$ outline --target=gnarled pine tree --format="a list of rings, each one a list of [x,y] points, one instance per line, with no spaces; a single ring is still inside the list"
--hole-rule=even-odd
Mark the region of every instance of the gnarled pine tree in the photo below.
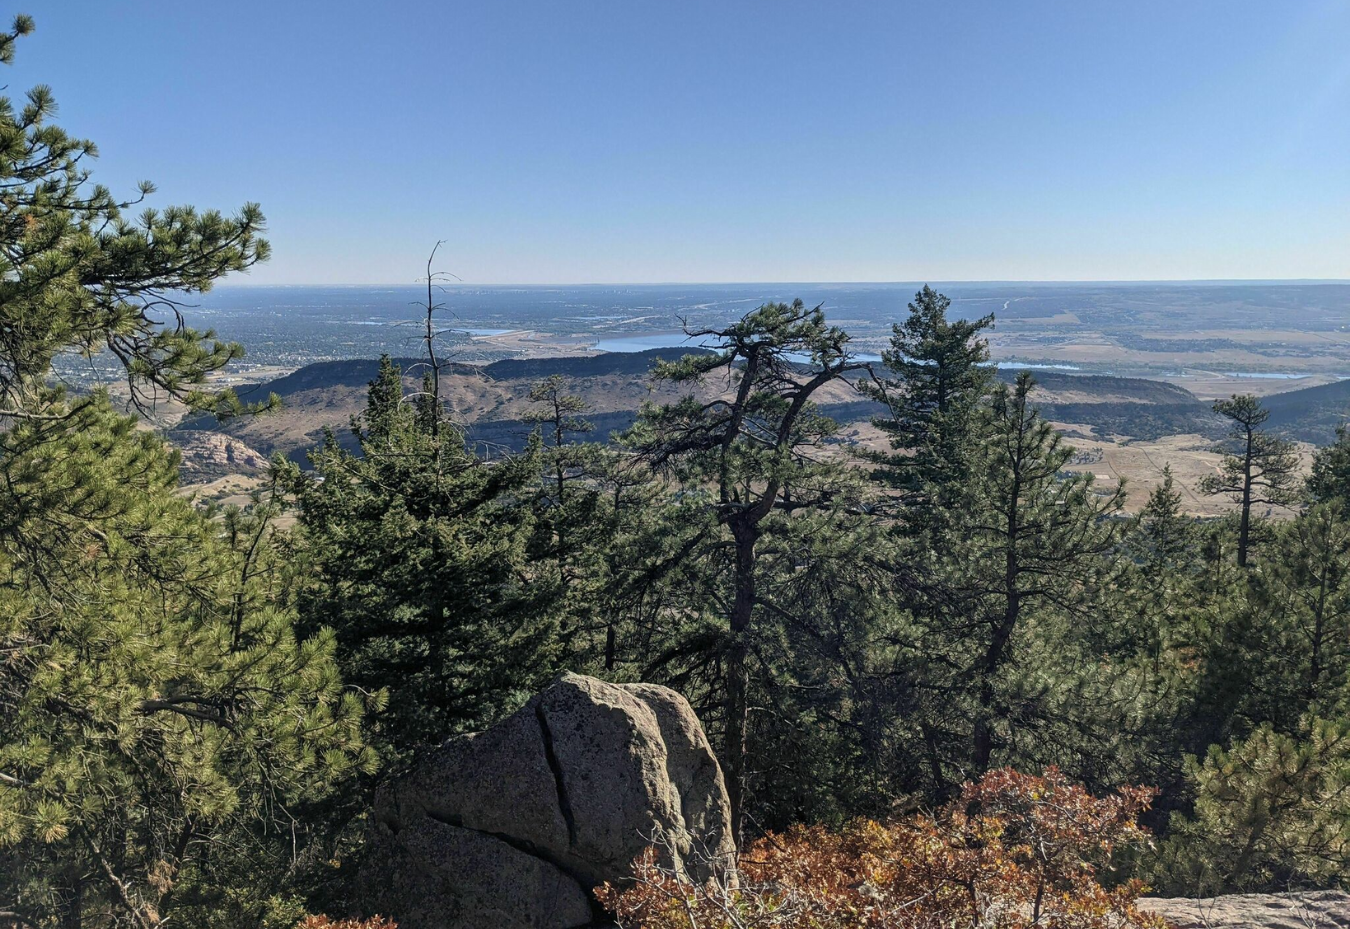
[[[808,309],[799,299],[792,304],[768,303],[727,328],[697,330],[688,334],[715,346],[711,353],[687,355],[675,363],[659,363],[654,377],[679,384],[717,389],[712,397],[690,394],[675,404],[646,406],[625,441],[651,465],[680,481],[687,489],[688,499],[730,538],[712,532],[708,540],[729,576],[729,596],[715,595],[724,606],[726,629],[722,762],[726,768],[735,830],[739,837],[745,802],[749,692],[756,615],[777,606],[762,587],[761,541],[774,530],[775,519],[823,508],[853,492],[853,479],[845,465],[830,458],[823,445],[835,431],[834,423],[816,413],[812,400],[820,389],[865,366],[850,356],[847,333],[827,324],[821,308]]]

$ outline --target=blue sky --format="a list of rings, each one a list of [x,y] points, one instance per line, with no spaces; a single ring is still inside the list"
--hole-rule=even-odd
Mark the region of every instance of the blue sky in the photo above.
[[[590,0],[436,2],[35,0],[26,6],[39,25],[3,78],[12,95],[39,81],[55,87],[62,126],[99,143],[98,178],[121,189],[144,177],[160,185],[155,200],[227,208],[256,199],[267,213],[276,257],[249,278],[256,283],[377,283],[413,281],[437,238],[449,267],[470,283],[1350,278],[1350,0],[799,2]]]

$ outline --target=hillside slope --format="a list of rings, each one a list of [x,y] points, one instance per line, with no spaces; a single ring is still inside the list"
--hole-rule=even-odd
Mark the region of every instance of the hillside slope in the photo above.
[[[1334,442],[1336,427],[1345,422],[1350,412],[1350,379],[1333,383],[1270,395],[1262,399],[1263,403],[1270,411],[1269,427],[1296,439],[1319,445]]]
[[[449,364],[442,369],[442,396],[471,441],[519,448],[532,428],[523,420],[531,405],[527,397],[531,384],[554,373],[567,377],[570,390],[591,404],[592,439],[602,441],[629,426],[644,401],[665,402],[677,397],[683,388],[652,382],[648,375],[656,360],[678,354],[668,348],[632,353],[606,353],[593,356],[507,360],[485,365]],[[274,392],[283,399],[280,412],[221,424],[208,417],[183,422],[173,433],[179,435],[205,430],[223,432],[266,454],[279,451],[301,462],[328,427],[346,435],[349,422],[365,408],[367,385],[379,371],[376,359],[360,359],[312,363],[286,376],[241,391],[245,400],[260,400]],[[1182,388],[1167,383],[1130,378],[1037,371],[1037,401],[1049,420],[1089,424],[1100,434],[1148,438],[1181,433],[1211,434],[1219,424],[1206,405]],[[822,410],[843,423],[864,422],[884,414],[884,408],[860,395],[852,383],[836,382],[817,394]],[[419,361],[399,358],[411,390],[420,383]],[[702,389],[710,397],[718,393],[719,385],[712,381]],[[1015,376],[1003,371],[1004,381]]]

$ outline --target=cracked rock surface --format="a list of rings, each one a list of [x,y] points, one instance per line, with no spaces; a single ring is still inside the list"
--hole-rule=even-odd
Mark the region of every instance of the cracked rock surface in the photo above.
[[[727,860],[734,852],[725,782],[703,731],[689,704],[673,690],[653,685],[616,685],[569,673],[491,730],[449,740],[412,771],[377,792],[361,886],[364,909],[393,917],[402,929],[576,929],[604,923],[589,891],[603,882],[622,883],[633,860],[658,832],[666,835],[674,865],[697,877],[706,876],[708,858]]]

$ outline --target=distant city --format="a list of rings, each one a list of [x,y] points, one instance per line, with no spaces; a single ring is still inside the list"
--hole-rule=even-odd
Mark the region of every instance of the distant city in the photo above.
[[[1208,379],[1325,382],[1350,375],[1350,283],[1207,283],[937,284],[953,300],[952,315],[970,319],[992,313],[998,321],[991,338],[992,357],[1003,367],[1119,374],[1185,382]],[[860,356],[877,358],[920,284],[768,284],[562,286],[558,287],[452,287],[437,293],[440,339],[457,360],[470,362],[691,345],[682,329],[722,325],[764,302],[797,298],[824,305],[829,321],[849,331]],[[419,354],[424,288],[410,287],[280,287],[224,286],[192,300],[187,322],[246,345],[248,355],[234,375],[246,379],[252,369],[293,369],[314,361]]]

